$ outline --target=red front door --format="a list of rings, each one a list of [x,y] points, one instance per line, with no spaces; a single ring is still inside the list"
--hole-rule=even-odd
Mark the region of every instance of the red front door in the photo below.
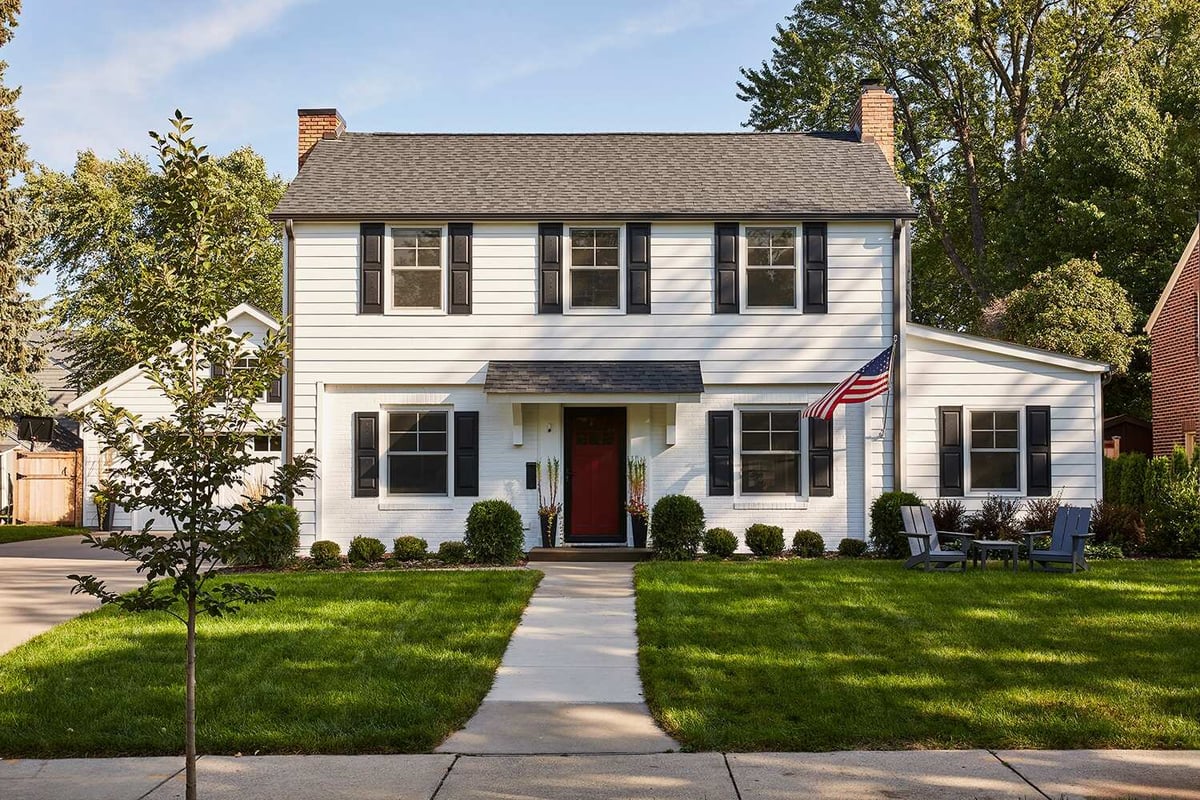
[[[624,462],[626,427],[625,408],[569,409],[565,409],[566,454],[566,523],[564,531],[566,540],[571,542],[622,543],[626,541],[624,501]]]

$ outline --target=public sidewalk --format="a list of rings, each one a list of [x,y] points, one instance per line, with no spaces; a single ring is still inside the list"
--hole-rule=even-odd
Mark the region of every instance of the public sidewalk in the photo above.
[[[204,757],[199,761],[200,795],[207,800],[476,800],[491,798],[518,800],[789,800],[796,798],[854,800],[1026,798],[1037,800],[1071,798],[1161,798],[1168,800],[1200,799],[1200,751],[1008,751],[966,750],[962,751],[892,751],[778,754],[665,753],[632,755],[507,756],[412,755]],[[183,797],[182,758],[130,758],[126,759],[0,760],[0,798],[7,800],[167,800]]]

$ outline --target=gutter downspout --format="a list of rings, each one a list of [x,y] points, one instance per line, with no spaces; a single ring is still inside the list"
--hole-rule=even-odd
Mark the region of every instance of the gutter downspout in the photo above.
[[[283,413],[285,424],[283,454],[284,463],[289,463],[294,455],[294,428],[292,420],[295,399],[294,364],[295,326],[292,318],[294,311],[294,281],[293,268],[295,252],[294,227],[292,218],[288,218],[284,223],[284,261],[283,278],[284,284],[283,315],[287,333],[288,356],[286,360],[285,392]]]
[[[908,258],[902,258],[901,247],[908,248],[909,239],[904,235],[907,226],[902,219],[897,218],[894,222],[892,241],[893,293],[892,312],[892,332],[896,342],[895,373],[893,384],[892,422],[893,430],[893,491],[903,490],[902,470],[903,430],[903,417],[902,410],[905,387],[906,357],[907,288]]]

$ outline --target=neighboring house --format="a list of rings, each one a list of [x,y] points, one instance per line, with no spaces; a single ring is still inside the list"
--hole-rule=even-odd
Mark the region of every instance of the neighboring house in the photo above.
[[[1183,446],[1189,453],[1195,449],[1200,421],[1200,348],[1197,343],[1200,332],[1200,224],[1197,224],[1144,328],[1151,339],[1151,378],[1153,449],[1155,455],[1169,455],[1176,446]]]
[[[1134,415],[1122,414],[1104,419],[1104,432],[1105,456],[1114,457],[1124,453],[1141,453],[1147,456],[1153,456],[1153,436],[1151,423]]]
[[[112,404],[147,419],[155,419],[171,412],[171,404],[151,382],[139,363],[75,399],[67,406],[70,412],[82,411],[102,397]],[[111,455],[106,452],[92,430],[85,423],[81,430],[84,454],[83,464],[84,482],[83,524],[90,527],[106,527],[98,516],[91,490],[105,474],[111,463]],[[280,330],[278,322],[266,313],[249,304],[240,304],[214,323],[224,325],[237,336],[250,334],[250,344],[261,343],[269,333]],[[149,519],[156,519],[155,529],[170,529],[168,515],[153,509],[138,509],[131,512],[115,508],[110,528],[115,529],[140,528]],[[255,407],[256,413],[264,420],[279,419],[281,411],[281,385],[277,382]],[[256,437],[253,447],[260,452],[279,453],[282,447],[280,437]],[[238,492],[222,498],[222,502],[237,502]],[[259,476],[249,476],[246,484],[253,484]]]
[[[668,493],[685,493],[702,502],[709,524],[740,532],[755,522],[816,529],[831,547],[844,537],[865,538],[872,499],[898,484],[929,499],[954,495],[973,508],[988,494],[1059,496],[1064,502],[1089,505],[1101,495],[1101,364],[907,323],[906,297],[914,209],[893,171],[893,98],[880,86],[865,86],[850,133],[457,134],[350,133],[333,108],[299,111],[299,172],[271,217],[284,225],[286,302],[294,348],[284,406],[291,421],[284,452],[315,451],[320,463],[314,489],[297,498],[304,547],[319,539],[418,534],[433,543],[461,537],[468,509],[479,498],[504,498],[521,511],[530,547],[536,542],[537,491],[527,481],[533,462],[563,461],[564,541],[573,545],[627,543],[625,458],[646,457],[649,503]],[[899,341],[895,391],[865,404],[839,408],[831,423],[802,419],[799,412],[892,343]]]

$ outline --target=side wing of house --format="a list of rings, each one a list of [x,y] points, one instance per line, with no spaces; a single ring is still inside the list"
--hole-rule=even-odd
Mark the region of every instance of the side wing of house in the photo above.
[[[69,409],[74,411],[84,408],[101,394],[111,403],[148,419],[160,418],[171,413],[171,405],[138,366],[125,372],[80,397]],[[100,528],[101,522],[92,495],[92,489],[102,477],[111,463],[111,454],[105,452],[94,431],[84,423],[81,427],[81,437],[83,441],[84,499],[83,525]],[[253,342],[261,342],[277,324],[268,315],[241,306],[231,311],[224,321],[237,336],[249,333]],[[133,510],[114,509],[112,524],[113,529],[140,528],[149,519],[155,519],[155,529],[170,529],[169,517],[163,511],[148,509]],[[264,420],[277,419],[281,414],[281,402],[265,399],[256,406],[256,411]],[[265,439],[255,447],[262,447],[264,452],[280,453],[280,443],[277,439],[269,441]],[[229,492],[219,502],[234,502],[240,492]],[[253,483],[258,476],[248,476],[248,483]]]
[[[1089,506],[1103,495],[1101,381],[1107,370],[1106,365],[915,325],[909,325],[905,368],[903,487],[928,500],[943,497],[959,498],[971,510],[990,494],[1018,497],[1055,496],[1065,504]]]
[[[1151,367],[1153,453],[1157,455],[1169,455],[1177,445],[1193,451],[1200,436],[1200,281],[1200,225],[1197,225],[1145,327],[1151,338]]]

